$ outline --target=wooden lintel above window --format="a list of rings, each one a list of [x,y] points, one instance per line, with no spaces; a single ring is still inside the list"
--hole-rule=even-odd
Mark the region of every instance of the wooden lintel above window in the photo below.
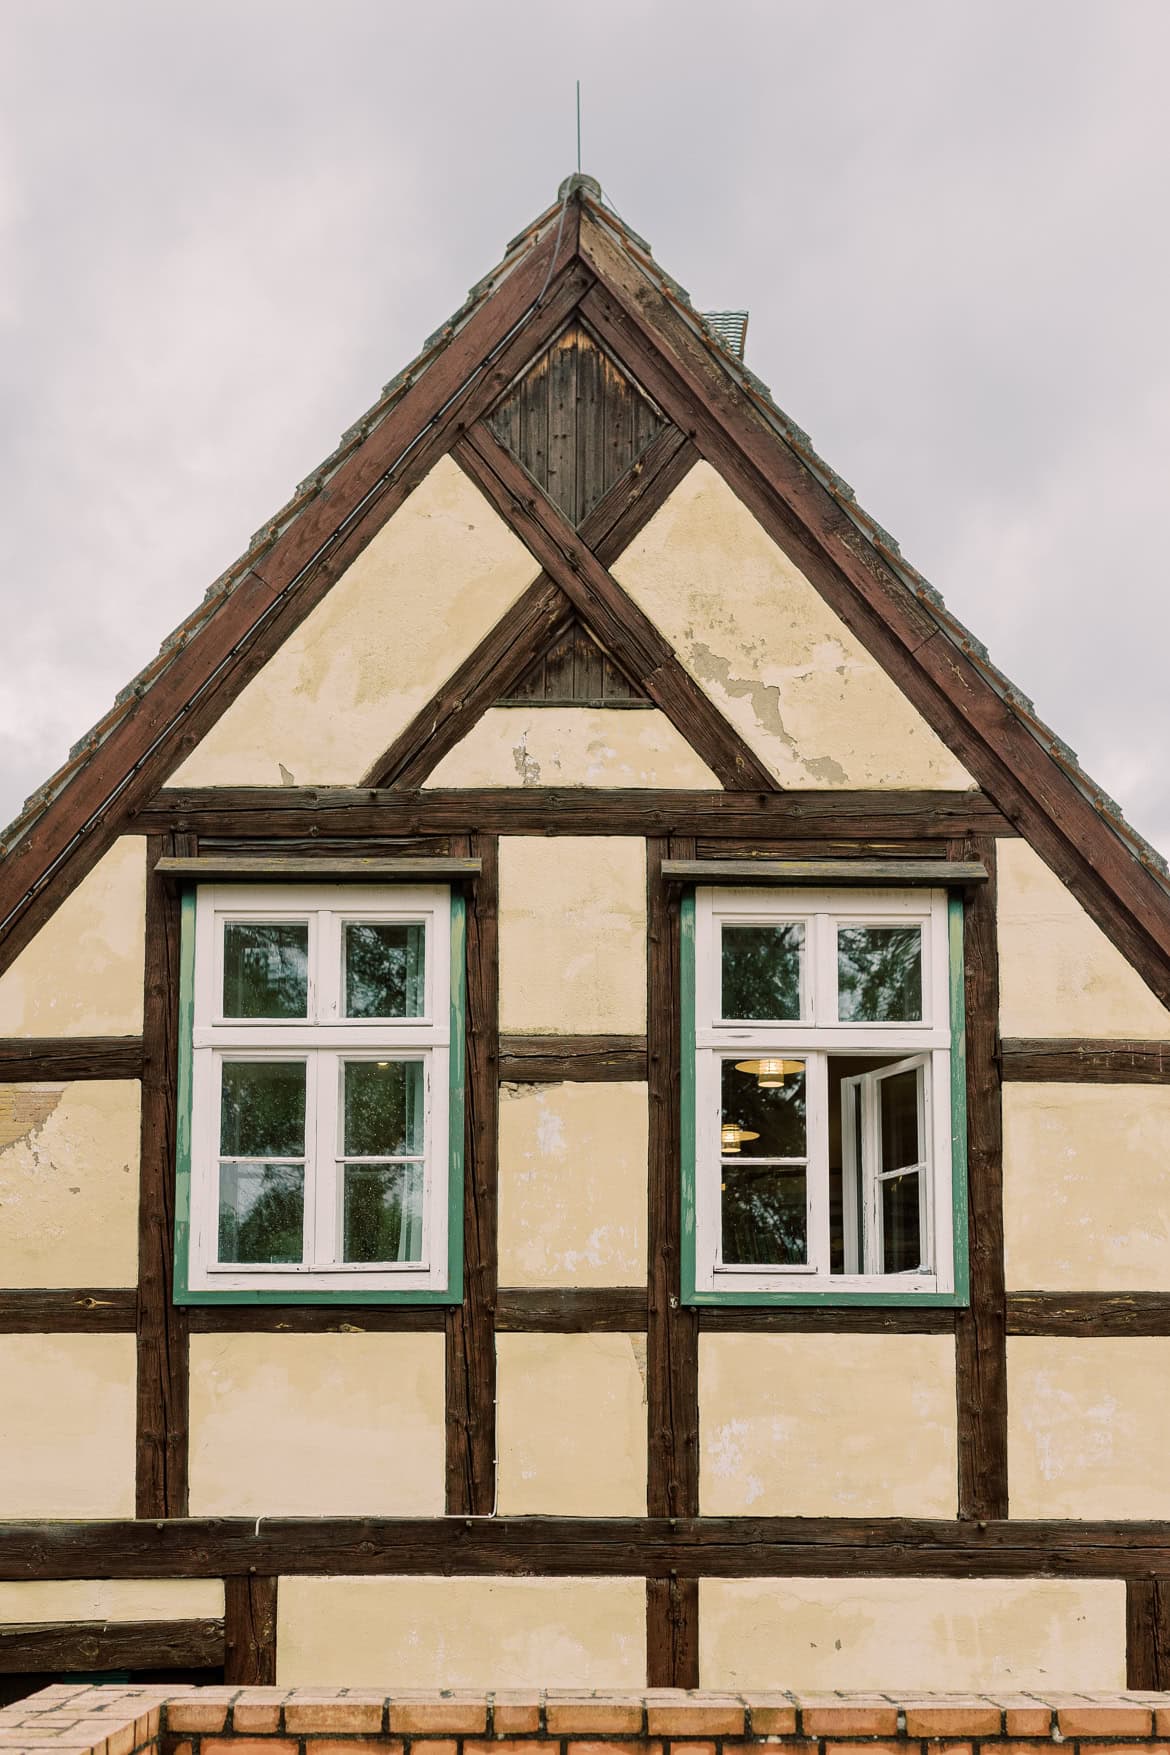
[[[956,862],[940,860],[870,860],[852,859],[798,860],[748,859],[664,860],[661,868],[663,879],[677,883],[744,884],[775,886],[863,886],[892,885],[942,888],[986,883],[988,875],[985,865],[977,862]]]
[[[164,856],[157,861],[156,872],[173,878],[202,881],[231,881],[301,879],[320,881],[356,880],[382,883],[398,881],[457,881],[474,879],[480,875],[482,862],[478,858],[437,856],[377,857],[322,856],[210,854],[184,857]]]

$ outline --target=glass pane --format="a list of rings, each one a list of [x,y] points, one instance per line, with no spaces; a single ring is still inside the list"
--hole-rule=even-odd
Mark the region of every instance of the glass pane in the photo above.
[[[308,923],[304,921],[284,922],[226,922],[224,929],[224,978],[223,1011],[225,1018],[305,1018],[307,1014],[308,962]]]
[[[921,929],[917,926],[899,927],[838,927],[838,1020],[852,1022],[920,1021],[922,1017]]]
[[[919,1178],[916,1173],[891,1179],[878,1185],[881,1189],[884,1272],[895,1273],[917,1270],[922,1262],[919,1220]]]
[[[800,980],[804,949],[804,926],[796,923],[785,925],[723,925],[721,939],[722,981],[721,1016],[728,1019],[763,1020],[788,1020],[800,1018]]]
[[[225,1156],[252,1158],[304,1157],[305,1062],[225,1061],[222,1067],[220,1151]]]
[[[350,1164],[344,1169],[343,1261],[352,1262],[422,1261],[423,1166],[419,1164],[384,1166]]]
[[[722,1259],[725,1264],[803,1265],[807,1258],[807,1222],[806,1173],[803,1167],[777,1168],[724,1163],[722,1167]]]
[[[799,1072],[785,1072],[782,1084],[776,1088],[761,1088],[756,1074],[740,1072],[733,1060],[721,1062],[722,1096],[722,1124],[757,1134],[758,1138],[740,1140],[737,1155],[749,1158],[804,1158],[806,1153],[805,1076],[803,1062],[785,1061],[784,1066],[799,1066]]]
[[[300,1263],[303,1253],[304,1167],[285,1164],[246,1164],[226,1162],[220,1166],[218,1260],[222,1263]]]
[[[912,1068],[879,1081],[881,1128],[881,1170],[888,1171],[919,1163],[923,1157],[919,1138],[918,1071]]]
[[[425,928],[421,923],[350,923],[345,925],[345,1015],[355,1018],[417,1017],[424,1014],[424,962]]]
[[[344,1063],[344,1126],[342,1151],[345,1156],[384,1157],[421,1154],[423,1150],[424,1070],[422,1061],[351,1061]]]

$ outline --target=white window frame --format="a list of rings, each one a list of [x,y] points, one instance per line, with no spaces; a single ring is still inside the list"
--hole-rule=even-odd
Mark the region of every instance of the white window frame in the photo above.
[[[811,1293],[845,1297],[863,1294],[952,1294],[955,1288],[952,1187],[950,990],[947,894],[942,889],[726,889],[700,885],[695,892],[696,965],[695,1076],[695,1292],[757,1293],[770,1292]],[[875,1077],[922,1065],[920,1133],[929,1157],[919,1180],[924,1262],[919,1272],[885,1274],[875,1269],[872,1247],[854,1271],[830,1273],[829,1058],[889,1054],[891,1061]],[[771,1055],[802,1059],[806,1064],[807,1262],[792,1266],[724,1265],[721,1260],[721,1062]],[[922,933],[922,1019],[914,1022],[842,1023],[837,1019],[837,927],[916,925]],[[800,1019],[775,1024],[723,1019],[721,1009],[721,937],[724,924],[778,925],[793,923],[805,927]],[[864,1186],[869,1238],[874,1221],[877,1178],[870,1176]],[[874,1075],[854,1075],[859,1085],[875,1090]],[[843,1158],[851,1146],[843,1132]],[[846,1204],[850,1178],[843,1177]],[[745,1152],[736,1162],[751,1165]]]
[[[446,1291],[448,1279],[451,892],[446,886],[284,885],[200,885],[196,899],[192,1057],[189,1285],[190,1292],[337,1293]],[[305,1255],[302,1264],[221,1264],[217,1261],[221,1070],[224,1060],[306,1061]],[[424,1186],[421,1261],[397,1264],[339,1263],[343,1195],[340,1090],[343,1062],[380,1059],[424,1062]],[[308,920],[309,947],[307,1018],[300,1020],[238,1020],[223,1017],[223,928],[228,921]],[[425,932],[423,1017],[350,1020],[342,1015],[344,925],[349,922],[421,923]]]

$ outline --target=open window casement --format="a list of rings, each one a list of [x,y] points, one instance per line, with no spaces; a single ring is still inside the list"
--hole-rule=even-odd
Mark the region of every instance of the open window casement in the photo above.
[[[724,890],[702,886],[684,900],[683,1092],[685,1296],[700,1302],[963,1301],[965,1214],[965,1104],[962,1091],[961,904],[941,890]]]
[[[184,898],[184,1003],[179,1102],[178,1297],[188,1300],[298,1301],[320,1297],[441,1299],[460,1298],[459,1228],[451,1214],[461,1195],[463,902],[446,888],[348,885],[271,886],[207,884]]]

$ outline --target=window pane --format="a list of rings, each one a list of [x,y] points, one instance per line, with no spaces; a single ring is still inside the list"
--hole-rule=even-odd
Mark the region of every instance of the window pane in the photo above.
[[[307,1014],[308,964],[308,922],[226,922],[224,929],[224,979],[223,1012],[226,1018],[305,1018]]]
[[[803,1158],[806,1154],[805,1076],[802,1062],[785,1061],[784,1065],[801,1067],[798,1072],[784,1074],[783,1083],[776,1088],[761,1088],[756,1074],[740,1072],[734,1061],[724,1060],[721,1064],[722,1092],[722,1124],[757,1134],[758,1138],[739,1141],[739,1155],[749,1158]]]
[[[425,928],[421,923],[350,923],[345,926],[345,1015],[356,1018],[422,1017],[424,1009],[424,962]]]
[[[222,1067],[222,1087],[220,1149],[223,1156],[250,1158],[304,1157],[305,1062],[225,1061]]]
[[[879,1081],[881,1128],[881,1170],[888,1171],[919,1163],[923,1159],[919,1137],[918,1070],[911,1069],[893,1075]]]
[[[785,925],[723,925],[721,937],[722,982],[721,1016],[730,1019],[761,1020],[797,1019],[800,1015],[800,980],[804,949],[804,926],[797,923]]]
[[[423,1150],[424,1070],[422,1061],[349,1061],[344,1064],[344,1111],[343,1156],[384,1157],[421,1154]]]
[[[921,930],[917,927],[838,927],[838,1020],[856,1022],[919,1021],[922,1017]]]
[[[222,1263],[300,1263],[303,1253],[304,1167],[285,1164],[246,1164],[227,1162],[220,1165],[218,1260]]]
[[[807,1260],[807,1224],[806,1173],[803,1167],[765,1167],[724,1163],[722,1167],[722,1257],[724,1264],[800,1265]]]
[[[348,1165],[344,1169],[344,1214],[343,1261],[352,1262],[420,1261],[422,1257],[423,1165]]]
[[[883,1252],[884,1272],[894,1273],[918,1270],[922,1260],[919,1219],[919,1178],[917,1174],[909,1174],[880,1183],[882,1208]]]

